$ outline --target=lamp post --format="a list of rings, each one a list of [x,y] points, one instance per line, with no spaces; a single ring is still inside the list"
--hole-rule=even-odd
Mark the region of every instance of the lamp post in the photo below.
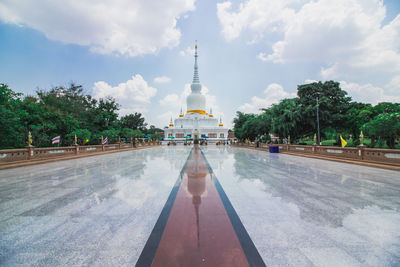
[[[316,100],[317,106],[316,104],[317,120],[317,144],[319,147],[320,143],[320,133],[319,118],[319,93],[317,93],[316,96]]]

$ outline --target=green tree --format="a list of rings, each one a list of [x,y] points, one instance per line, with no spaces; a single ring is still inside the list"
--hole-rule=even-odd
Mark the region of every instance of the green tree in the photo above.
[[[265,112],[270,116],[271,126],[271,132],[280,137],[281,138],[287,138],[290,136],[293,141],[299,137],[301,133],[300,128],[298,127],[302,120],[301,108],[302,107],[298,105],[298,101],[297,97],[292,99],[284,99],[279,103],[274,105],[269,109]]]
[[[301,109],[301,115],[302,119],[298,126],[299,134],[303,136],[311,136],[315,134],[317,130],[316,115],[317,96],[319,101],[319,109],[320,127],[321,131],[325,128],[334,128],[337,132],[345,128],[345,115],[348,109],[351,98],[347,96],[347,92],[341,89],[339,83],[334,81],[327,81],[323,83],[321,82],[310,83],[310,84],[299,85],[297,93],[299,98],[298,105]]]
[[[147,126],[147,123],[144,122],[145,120],[141,113],[134,112],[136,113],[132,114],[129,114],[125,116],[121,117],[120,121],[121,123],[121,127],[124,128],[129,128],[133,130],[140,129],[138,130],[145,131],[145,127]]]
[[[76,134],[78,144],[83,145],[86,143],[86,140],[91,141],[92,133],[87,129],[76,129],[66,136],[68,140],[69,144],[73,144],[75,137]]]
[[[27,133],[25,130],[20,118],[21,112],[19,108],[21,101],[21,94],[16,93],[13,91],[5,84],[0,83],[0,144],[0,148],[8,148],[21,147],[27,144],[25,142]]]
[[[269,133],[270,129],[270,117],[265,113],[258,115],[252,115],[248,117],[248,118],[242,127],[242,132],[244,136],[244,138],[247,138],[253,141],[257,138],[258,138]]]
[[[145,137],[145,135],[141,130],[137,129],[132,131],[134,132],[134,137],[137,138],[141,138]]]
[[[374,114],[373,108],[371,104],[367,104],[355,102],[351,102],[349,105],[349,109],[347,111],[345,115],[345,130],[352,134],[354,140],[358,140],[361,129],[362,126],[373,118]]]
[[[243,128],[244,125],[249,118],[254,116],[254,114],[248,114],[237,111],[236,116],[233,121],[234,123],[234,127],[233,129],[235,137],[242,141],[247,138]]]
[[[109,143],[113,143],[118,141],[119,139],[119,137],[120,131],[116,129],[112,128],[111,128],[107,130],[101,131],[98,137],[103,136],[103,138],[108,137]]]
[[[122,130],[121,128],[120,135],[121,137],[127,139],[125,140],[130,141],[131,138],[141,138],[145,136],[145,134],[140,130],[139,129],[133,130],[130,128],[123,128]]]
[[[92,110],[93,115],[93,122],[97,132],[102,131],[109,129],[118,129],[120,126],[120,122],[118,119],[118,114],[117,112],[119,108],[119,104],[111,97],[107,97],[107,98],[99,100],[95,109]]]
[[[400,112],[395,112],[393,113],[384,113],[377,116],[372,120],[367,123],[363,125],[363,131],[369,136],[379,137],[385,140],[389,148],[395,148],[395,141],[400,135]]]
[[[382,102],[380,103],[379,103],[373,108],[374,114],[375,115],[386,113],[389,113],[400,112],[400,103]]]
[[[97,100],[86,94],[83,87],[72,83],[66,87],[60,86],[51,88],[50,90],[37,90],[35,96],[28,96],[24,97],[20,94],[14,92],[4,84],[0,84],[0,148],[11,148],[22,147],[26,145],[27,136],[29,131],[31,132],[34,146],[49,146],[53,137],[61,135],[61,145],[69,145],[73,143],[73,137],[76,133],[81,142],[86,138],[90,139],[90,143],[97,143],[101,136],[108,137],[111,143],[117,141],[120,133],[127,136],[142,137],[144,132],[148,131],[156,135],[163,131],[152,125],[147,131],[145,121],[140,113],[131,114],[118,119],[118,113],[119,105],[113,98],[109,97]],[[129,131],[123,128],[129,128]]]

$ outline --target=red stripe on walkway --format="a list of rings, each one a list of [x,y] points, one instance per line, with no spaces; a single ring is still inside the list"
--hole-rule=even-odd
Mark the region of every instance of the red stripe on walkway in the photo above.
[[[195,147],[190,158],[181,184],[152,264],[152,266],[161,266],[165,267],[172,266],[249,266],[245,255],[212,179],[208,168],[199,148]]]

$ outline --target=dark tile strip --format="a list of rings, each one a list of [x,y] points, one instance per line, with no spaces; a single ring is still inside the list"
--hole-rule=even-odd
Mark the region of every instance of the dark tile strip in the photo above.
[[[217,178],[213,172],[212,168],[204,154],[202,150],[201,152],[208,167],[213,180],[227,213],[234,229],[247,259],[250,266],[258,267],[261,266],[266,266],[258,251],[246,230],[235,210],[226,194],[223,189]]]
[[[187,166],[193,150],[193,147],[187,159],[173,188],[172,189],[170,194],[153,229],[142,251],[136,264],[137,267],[144,267],[151,266],[166,225],[173,205],[175,201],[176,196],[182,180],[182,178]]]

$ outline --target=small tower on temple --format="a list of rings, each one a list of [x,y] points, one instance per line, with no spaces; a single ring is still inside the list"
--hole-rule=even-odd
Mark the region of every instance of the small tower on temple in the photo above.
[[[220,120],[219,127],[223,127],[222,118],[220,116]]]
[[[210,117],[214,117],[212,113],[212,108],[210,108],[209,118]]]
[[[184,117],[183,112],[181,107],[179,118],[180,117]]]
[[[174,126],[172,119],[172,117],[171,117],[169,126],[172,127]]]
[[[194,71],[193,80],[191,86],[191,91],[189,95],[188,95],[186,99],[187,103],[187,109],[186,113],[194,115],[198,117],[201,115],[207,116],[207,114],[205,110],[206,102],[205,96],[201,93],[202,86],[199,79],[198,64],[197,62],[198,58],[197,46],[197,42],[196,41],[195,48],[195,53],[194,58],[195,56]]]

